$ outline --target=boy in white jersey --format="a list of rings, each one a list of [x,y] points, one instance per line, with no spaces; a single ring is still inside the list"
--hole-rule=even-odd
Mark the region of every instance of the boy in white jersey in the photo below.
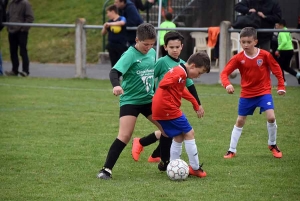
[[[144,23],[138,26],[135,46],[131,46],[122,56],[112,69],[110,72],[110,78],[113,88],[113,94],[120,97],[120,109],[119,132],[117,137],[112,144],[110,148],[104,165],[97,176],[100,179],[112,179],[112,170],[119,156],[131,138],[137,118],[140,113],[144,115],[147,119],[157,126],[159,130],[162,130],[160,124],[152,119],[152,110],[151,112],[152,99],[154,92],[153,88],[154,84],[154,70],[156,51],[152,48],[156,39],[156,32],[154,26],[148,23]],[[123,76],[122,86],[118,80],[121,75]]]
[[[226,159],[235,157],[237,144],[242,132],[243,127],[246,121],[247,115],[253,115],[255,108],[260,106],[260,113],[265,112],[267,120],[267,129],[269,137],[268,142],[268,147],[275,158],[282,158],[282,153],[276,144],[277,132],[277,127],[274,110],[274,106],[271,91],[271,84],[270,71],[275,75],[278,80],[278,88],[277,94],[282,95],[286,94],[284,83],[280,66],[278,64],[270,53],[264,50],[254,47],[257,43],[257,33],[255,29],[251,27],[246,27],[241,30],[240,37],[240,41],[243,51],[235,55],[231,59],[226,65],[220,76],[222,84],[230,95],[234,93],[234,88],[229,81],[228,77],[235,69],[239,69],[241,76],[241,93],[238,108],[238,117],[232,131],[230,145],[229,149],[224,156]]]

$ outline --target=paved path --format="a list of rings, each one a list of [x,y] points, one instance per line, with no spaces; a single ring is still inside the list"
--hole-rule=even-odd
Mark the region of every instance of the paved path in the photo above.
[[[30,77],[38,77],[59,78],[75,78],[75,64],[52,64],[30,63]],[[95,79],[109,79],[110,64],[87,64],[87,77]],[[219,80],[219,76],[218,69],[213,68],[211,72],[207,74],[202,75],[200,79],[195,79],[195,83],[212,84],[217,84]],[[288,86],[300,86],[297,81],[296,78],[286,73],[286,77]],[[3,62],[3,70],[11,70],[11,63],[7,62]],[[236,78],[231,80],[233,84],[240,84],[240,74]],[[271,74],[272,81],[272,85],[275,86],[277,85],[277,80],[275,76]]]

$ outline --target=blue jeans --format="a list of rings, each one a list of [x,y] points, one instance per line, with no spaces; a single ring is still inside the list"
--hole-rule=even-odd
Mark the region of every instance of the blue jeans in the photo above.
[[[3,75],[2,61],[2,54],[0,50],[0,76]]]

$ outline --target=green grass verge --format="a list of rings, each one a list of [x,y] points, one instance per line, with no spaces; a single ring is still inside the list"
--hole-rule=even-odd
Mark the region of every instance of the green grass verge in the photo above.
[[[228,148],[231,131],[237,115],[238,94],[240,90],[237,85],[235,95],[228,95],[224,89],[218,85],[196,85],[206,112],[204,119],[197,119],[190,104],[184,100],[182,108],[194,128],[201,161],[208,174],[207,178],[199,179],[192,176],[183,182],[176,182],[170,181],[165,173],[158,172],[156,165],[147,163],[147,159],[157,144],[146,147],[142,154],[139,162],[134,162],[131,156],[131,144],[126,147],[120,157],[113,171],[113,178],[110,182],[96,179],[96,174],[103,164],[108,150],[118,131],[118,98],[112,95],[112,90],[109,81],[105,81],[86,79],[61,79],[15,78],[1,77],[0,85],[0,200],[173,200],[177,201],[188,200],[223,200],[234,201],[249,200],[262,201],[274,199],[279,200],[300,200],[300,183],[299,154],[300,150],[299,125],[300,110],[298,106],[300,98],[299,87],[287,87],[287,94],[284,98],[277,96],[275,90],[273,95],[275,103],[278,128],[278,144],[283,152],[283,159],[274,159],[267,147],[267,136],[265,114],[259,115],[257,110],[254,116],[249,116],[239,143],[237,157],[231,160],[222,159]],[[143,136],[156,129],[140,115],[133,136]],[[187,161],[185,151],[182,158]]]
[[[30,29],[28,44],[28,51],[31,62],[52,63],[74,63],[75,57],[75,29],[71,28],[37,28],[35,27]],[[74,0],[60,0],[59,3],[48,0],[30,0],[34,13],[35,19],[34,23],[65,24],[75,24],[76,18],[86,18],[86,24],[93,25],[103,25],[102,18],[104,0],[99,1],[95,0],[82,1]],[[98,52],[102,52],[102,38],[100,29],[89,29],[87,32],[87,63],[96,63],[98,60]],[[0,45],[4,60],[10,61],[8,39],[6,28],[1,33],[0,41],[1,45]]]

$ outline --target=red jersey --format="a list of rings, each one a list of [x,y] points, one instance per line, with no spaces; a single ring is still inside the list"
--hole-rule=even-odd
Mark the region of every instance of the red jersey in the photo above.
[[[181,103],[181,97],[191,102],[195,111],[199,110],[199,106],[196,100],[190,93],[186,88],[187,71],[185,67],[182,63],[181,65],[173,68],[168,71],[160,82],[157,90],[156,91],[152,100],[152,118],[155,120],[168,120],[177,118],[183,115],[180,109]]]
[[[222,84],[225,88],[231,84],[228,77],[235,69],[239,69],[241,76],[241,97],[245,98],[249,98],[263,95],[267,94],[271,94],[271,89],[272,85],[271,84],[270,71],[275,75],[278,80],[278,90],[285,91],[284,80],[282,75],[282,71],[279,65],[270,53],[262,49],[258,49],[257,55],[250,57],[246,55],[244,51],[241,52],[232,57],[225,67],[220,76]]]

